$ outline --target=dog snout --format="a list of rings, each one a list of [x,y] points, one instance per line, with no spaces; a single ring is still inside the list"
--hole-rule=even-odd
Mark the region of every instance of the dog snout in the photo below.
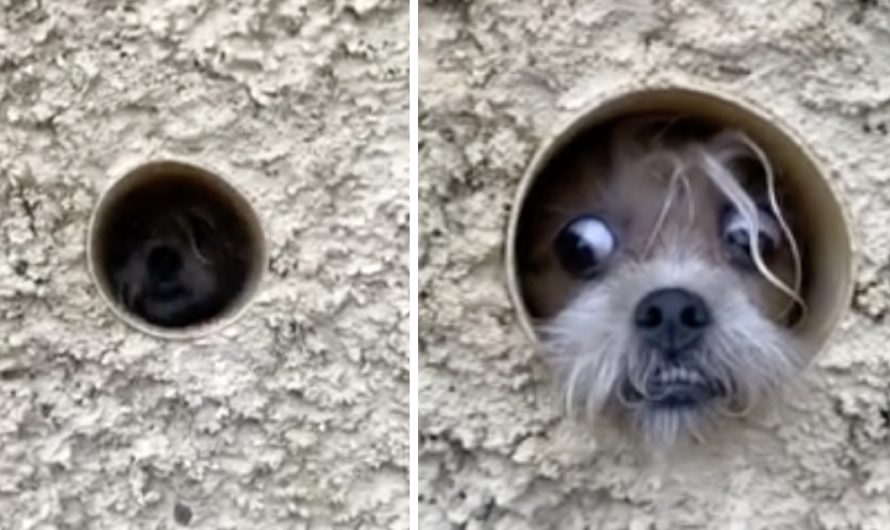
[[[147,257],[147,264],[150,276],[155,280],[159,282],[167,282],[173,280],[177,277],[183,266],[183,261],[179,251],[168,245],[159,245],[151,249]]]
[[[642,298],[635,309],[634,322],[637,332],[643,340],[667,354],[677,354],[694,344],[700,339],[712,321],[710,311],[706,302],[697,294],[682,288],[665,288],[652,291]]]

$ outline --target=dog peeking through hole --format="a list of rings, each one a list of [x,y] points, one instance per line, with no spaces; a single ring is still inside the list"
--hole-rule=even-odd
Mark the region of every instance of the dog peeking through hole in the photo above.
[[[683,116],[639,116],[615,120],[580,135],[547,166],[530,194],[520,218],[516,253],[522,293],[536,326],[544,358],[556,373],[568,411],[593,419],[606,418],[650,447],[667,447],[686,442],[704,442],[727,430],[729,424],[764,412],[779,400],[807,361],[789,328],[806,314],[804,247],[795,232],[794,216],[767,155],[745,133]]]
[[[113,295],[117,302],[149,323],[162,327],[182,328],[205,322],[221,314],[238,295],[246,283],[252,249],[248,231],[235,210],[220,193],[197,181],[172,176],[152,178],[119,198],[106,215],[105,230],[101,240],[103,251],[103,267]]]

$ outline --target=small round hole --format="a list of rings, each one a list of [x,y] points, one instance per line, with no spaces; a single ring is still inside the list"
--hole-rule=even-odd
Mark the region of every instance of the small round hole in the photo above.
[[[585,109],[546,139],[532,161],[521,181],[513,204],[506,242],[506,262],[508,286],[520,323],[530,338],[539,340],[532,323],[539,316],[531,296],[523,289],[523,272],[519,262],[528,254],[528,220],[535,216],[526,215],[541,199],[541,190],[548,186],[552,188],[566,154],[596,143],[589,140],[612,124],[629,117],[653,115],[685,116],[706,127],[740,129],[763,149],[788,193],[790,205],[797,217],[803,249],[803,283],[801,291],[808,310],[805,315],[795,314],[789,319],[794,333],[813,355],[819,351],[845,312],[851,296],[853,272],[852,239],[843,206],[818,161],[803,142],[778,120],[744,102],[701,90],[674,86],[665,86],[623,91],[603,98]]]
[[[246,306],[257,286],[265,266],[266,246],[260,222],[247,200],[222,178],[210,171],[186,162],[164,160],[144,164],[124,174],[101,197],[92,216],[88,237],[88,257],[90,270],[101,294],[120,317],[141,330],[164,337],[188,337],[213,330],[233,320]]]

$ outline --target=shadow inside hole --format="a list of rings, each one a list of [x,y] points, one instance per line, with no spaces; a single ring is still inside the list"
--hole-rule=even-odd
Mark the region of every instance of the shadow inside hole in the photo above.
[[[101,219],[97,242],[100,247],[99,271],[116,302],[151,324],[169,328],[182,328],[202,323],[224,314],[245,288],[251,273],[251,257],[261,251],[248,230],[249,225],[230,197],[203,178],[172,172],[146,178],[119,196],[108,207]]]

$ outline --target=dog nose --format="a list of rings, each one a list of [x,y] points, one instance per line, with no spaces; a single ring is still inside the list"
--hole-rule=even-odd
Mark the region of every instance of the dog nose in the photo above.
[[[160,245],[151,250],[147,258],[149,274],[158,281],[168,281],[174,279],[181,269],[183,264],[181,256],[177,250],[166,245]]]
[[[711,314],[705,301],[699,296],[685,289],[679,288],[666,288],[653,291],[642,298],[636,307],[634,321],[637,331],[645,341],[665,352],[676,353],[691,345],[700,338],[711,323]]]

